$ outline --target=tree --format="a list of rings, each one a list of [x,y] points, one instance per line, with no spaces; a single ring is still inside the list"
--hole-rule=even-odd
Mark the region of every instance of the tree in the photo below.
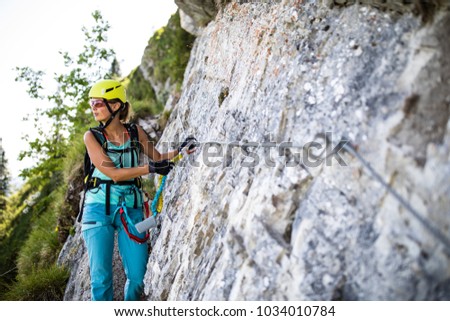
[[[120,78],[121,76],[121,72],[120,65],[117,59],[115,58],[114,58],[111,64],[110,70],[109,72],[109,76],[112,78]]]
[[[100,12],[96,10],[92,15],[96,23],[90,30],[85,27],[81,28],[85,37],[85,44],[81,53],[76,56],[72,56],[67,52],[61,52],[66,72],[53,75],[57,86],[56,92],[49,94],[45,93],[43,82],[44,72],[36,71],[29,67],[16,67],[17,74],[16,81],[26,82],[28,86],[28,94],[33,98],[47,101],[51,107],[38,110],[34,118],[35,126],[38,130],[38,138],[32,140],[28,138],[29,149],[20,153],[19,160],[30,157],[37,161],[33,168],[23,170],[21,176],[25,178],[49,179],[61,171],[62,159],[66,156],[67,150],[72,138],[85,129],[93,119],[85,112],[88,110],[87,95],[88,86],[94,82],[105,77],[112,68],[115,52],[105,47],[107,39],[106,34],[110,27],[108,22],[104,21]],[[118,66],[114,66],[115,70],[118,70]]]
[[[8,185],[9,178],[7,168],[7,161],[5,157],[5,151],[3,150],[2,143],[2,138],[0,138],[0,214],[3,212],[6,206],[6,200],[5,198],[7,193]]]

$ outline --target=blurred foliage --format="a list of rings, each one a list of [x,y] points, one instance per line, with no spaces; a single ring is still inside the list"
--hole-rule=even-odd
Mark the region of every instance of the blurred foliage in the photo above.
[[[89,85],[98,80],[109,77],[108,72],[120,70],[112,50],[105,48],[107,38],[106,34],[110,27],[97,10],[92,15],[95,25],[90,29],[82,27],[85,38],[85,44],[80,54],[73,57],[66,52],[61,53],[66,72],[53,75],[56,91],[49,93],[47,89],[52,85],[43,86],[45,74],[41,71],[36,71],[29,67],[17,68],[17,81],[27,82],[28,88],[27,92],[33,98],[45,101],[48,108],[37,110],[36,114],[29,118],[38,130],[38,137],[33,140],[28,140],[29,148],[20,154],[19,158],[31,157],[36,165],[25,170],[20,174],[27,182],[17,193],[8,199],[5,212],[0,218],[0,255],[1,271],[0,288],[3,293],[8,290],[4,297],[16,300],[24,299],[28,300],[61,299],[67,277],[67,271],[53,267],[62,246],[58,239],[58,217],[65,214],[63,204],[70,176],[69,172],[76,163],[81,163],[84,155],[83,135],[87,128],[95,125],[87,102]],[[45,288],[48,294],[42,293]]]
[[[20,153],[19,160],[29,157],[36,161],[36,166],[22,171],[21,176],[27,179],[49,177],[56,171],[61,171],[62,160],[66,155],[68,146],[73,139],[80,131],[84,131],[88,125],[92,124],[92,119],[87,101],[87,95],[90,84],[105,77],[109,71],[118,69],[113,50],[105,48],[107,38],[106,34],[110,27],[109,23],[104,21],[99,11],[95,11],[92,15],[96,24],[89,30],[86,26],[82,28],[85,38],[85,44],[79,54],[73,58],[68,52],[61,52],[65,69],[64,73],[54,75],[53,79],[56,84],[56,90],[52,93],[48,93],[42,85],[45,73],[41,71],[36,71],[28,67],[16,67],[17,73],[16,81],[26,82],[29,88],[27,92],[33,98],[47,101],[46,105],[51,107],[37,110],[36,115],[32,118],[38,131],[38,137],[29,142],[29,150]]]
[[[110,27],[97,10],[92,15],[95,22],[90,29],[83,27],[85,42],[80,54],[73,56],[66,52],[61,52],[65,71],[52,77],[56,86],[51,85],[43,71],[36,71],[29,67],[17,67],[17,81],[26,82],[30,97],[46,102],[46,108],[37,109],[37,113],[27,118],[38,131],[38,139],[28,140],[29,148],[20,154],[20,159],[32,158],[35,165],[20,173],[27,181],[18,191],[6,198],[0,199],[4,201],[4,210],[0,212],[0,300],[62,300],[69,271],[55,266],[57,257],[64,242],[73,229],[73,224],[79,209],[79,196],[83,183],[83,161],[85,150],[83,135],[89,127],[96,126],[87,102],[89,85],[103,78],[114,78],[120,80],[127,89],[128,100],[133,104],[134,119],[161,113],[163,109],[165,101],[158,101],[154,90],[139,68],[134,69],[126,78],[120,79],[120,67],[112,49],[106,48],[107,32]],[[163,82],[168,80],[180,87],[194,37],[181,30],[178,13],[172,16],[167,26],[157,31],[150,41],[150,55],[155,63],[155,74],[151,76]],[[152,196],[155,192],[153,184],[147,180],[145,186]],[[167,120],[169,113],[163,113],[161,118]],[[56,88],[53,92],[49,93],[49,88]]]
[[[0,218],[0,276],[0,293],[4,293],[4,285],[13,281],[17,274],[16,260],[18,252],[26,240],[28,234],[31,229],[32,216],[30,212],[30,209],[39,193],[34,193],[29,184],[25,184],[20,190],[9,197],[7,201],[5,210]]]
[[[0,225],[1,223],[3,214],[5,210],[7,202],[7,197],[6,197],[8,189],[9,181],[9,174],[7,168],[7,160],[5,155],[5,151],[3,149],[2,142],[2,138],[0,138]]]

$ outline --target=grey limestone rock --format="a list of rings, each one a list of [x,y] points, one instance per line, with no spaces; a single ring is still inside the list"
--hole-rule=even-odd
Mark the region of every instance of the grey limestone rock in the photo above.
[[[301,147],[312,141],[324,144],[321,133],[330,133],[334,147],[344,135],[390,186],[445,235],[450,233],[449,95],[450,75],[448,52],[450,16],[447,11],[439,12],[431,24],[423,25],[420,19],[407,12],[400,16],[371,7],[357,5],[328,9],[311,1],[285,1],[276,4],[230,3],[204,29],[196,41],[185,76],[182,93],[160,142],[179,141],[190,133],[202,142],[216,142],[215,158],[207,159],[214,149],[206,143],[171,173],[165,190],[161,232],[149,260],[146,278],[146,297],[151,300],[450,300],[450,262],[447,248],[415,218],[349,153],[341,153],[344,166],[334,158],[321,161],[304,159]],[[269,160],[269,143],[291,142],[295,147],[279,150],[273,149]],[[232,142],[236,145],[253,141],[260,147],[226,148]],[[249,156],[258,162],[249,165]],[[217,157],[217,146],[224,147]]]
[[[202,27],[206,26],[209,22],[213,20],[218,11],[218,6],[221,1],[219,0],[175,0],[175,2],[184,14],[190,17],[196,27]],[[187,28],[186,31],[191,32]]]
[[[202,27],[196,25],[196,24],[193,18],[185,13],[183,12],[185,11],[180,10],[179,15],[180,13],[180,19],[181,27],[188,32],[198,37],[201,33]]]

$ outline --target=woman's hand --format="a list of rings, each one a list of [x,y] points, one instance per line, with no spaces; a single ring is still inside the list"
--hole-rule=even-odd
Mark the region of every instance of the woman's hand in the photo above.
[[[189,154],[190,154],[196,151],[196,147],[199,145],[195,137],[191,136],[188,136],[180,146],[178,149],[179,153],[180,152],[186,147],[187,147],[186,153]]]
[[[173,169],[174,165],[174,163],[167,160],[163,160],[161,161],[153,162],[149,162],[149,172],[152,173],[156,173],[165,176]]]

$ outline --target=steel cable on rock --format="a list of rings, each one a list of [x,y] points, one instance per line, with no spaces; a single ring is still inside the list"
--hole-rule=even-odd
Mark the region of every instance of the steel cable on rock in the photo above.
[[[390,194],[410,213],[416,218],[419,222],[424,227],[438,240],[445,245],[444,250],[450,257],[450,239],[442,232],[421,214],[382,178],[380,174],[375,171],[368,161],[363,158],[356,150],[351,143],[350,139],[343,136],[338,144],[347,152],[356,158],[376,181],[378,181],[386,190]],[[329,143],[328,138],[326,134],[320,133],[315,136],[315,138],[322,138]],[[273,146],[269,144],[261,143],[262,144],[249,146],[247,147],[261,147],[265,148]],[[285,148],[297,148],[304,149],[306,145],[301,146],[295,145],[290,145]],[[214,141],[209,144],[219,144],[224,145],[231,144],[226,142]],[[246,144],[245,142],[241,145],[237,142],[233,142],[234,146],[243,148]],[[186,135],[181,119],[177,117],[184,135]],[[316,157],[316,159],[321,157],[324,154],[322,153]],[[201,146],[209,143],[200,143],[199,146]],[[327,157],[333,156],[332,154],[324,156]],[[341,149],[337,149],[338,152]]]
[[[367,170],[373,178],[381,184],[398,202],[420,222],[433,236],[445,245],[444,251],[450,256],[450,239],[436,227],[431,223],[421,214],[409,203],[395,190],[387,183],[383,179],[380,174],[375,171],[368,161],[363,158],[350,143],[349,139],[344,138],[340,141],[346,141],[347,143],[343,144],[342,148],[357,159]]]

